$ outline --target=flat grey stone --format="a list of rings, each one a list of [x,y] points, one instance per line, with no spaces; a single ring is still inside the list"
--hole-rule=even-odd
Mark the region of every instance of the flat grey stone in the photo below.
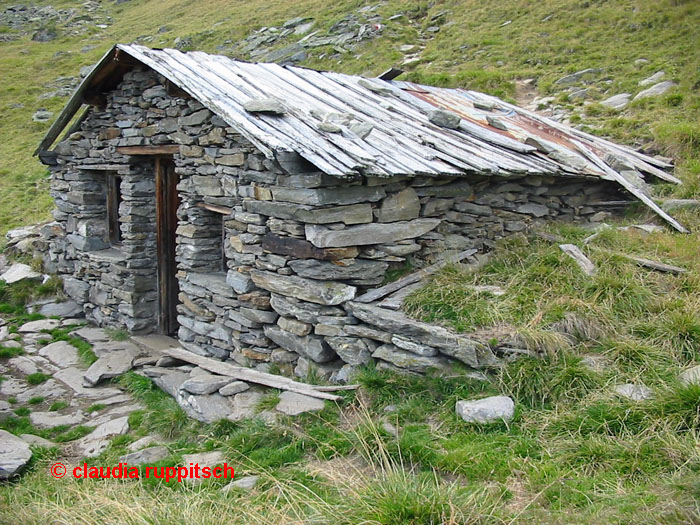
[[[326,224],[342,222],[347,225],[369,223],[373,221],[372,209],[370,203],[362,203],[342,206],[319,208],[282,202],[248,200],[243,203],[247,211],[282,219],[314,224]]]
[[[119,462],[126,463],[132,465],[138,465],[154,463],[170,456],[169,450],[164,446],[154,446],[124,455],[119,458]]]
[[[102,328],[90,327],[85,327],[80,329],[73,332],[73,334],[78,336],[93,344],[101,342],[107,342],[111,340],[108,334]]]
[[[6,396],[16,396],[28,390],[28,384],[24,381],[16,378],[10,377],[0,382],[0,394]]]
[[[318,225],[305,225],[305,238],[318,248],[339,248],[344,247],[388,243],[418,237],[436,228],[441,223],[440,219],[416,219],[411,221],[403,221],[387,223],[375,223],[351,226],[341,230],[334,230]]]
[[[377,279],[382,279],[388,267],[388,263],[380,261],[376,261],[360,259],[347,259],[331,262],[312,259],[289,260],[288,266],[297,274],[302,277],[318,280]]]
[[[270,304],[275,311],[282,316],[295,318],[305,323],[312,324],[317,324],[320,316],[344,316],[345,312],[340,308],[332,306],[324,306],[294,299],[281,294],[272,293]]]
[[[174,398],[176,398],[181,385],[187,380],[189,379],[189,374],[179,371],[168,371],[158,376],[152,377],[153,382],[162,390],[170,395]]]
[[[42,278],[42,274],[31,269],[28,265],[20,263],[14,263],[5,272],[0,275],[0,280],[4,281],[8,284],[14,283],[25,279],[29,279],[33,280]]]
[[[26,403],[31,399],[35,397],[42,397],[48,400],[57,399],[65,399],[69,397],[68,392],[59,382],[52,378],[40,384],[21,393],[16,396],[19,403]]]
[[[202,395],[192,395],[181,389],[177,395],[176,400],[189,417],[208,424],[224,419],[231,415],[233,408],[229,397],[225,397],[218,394]]]
[[[320,282],[295,276],[285,276],[270,272],[254,270],[249,274],[258,287],[278,294],[290,296],[306,301],[323,305],[337,305],[354,298],[357,290],[355,287],[333,282]]]
[[[51,441],[35,435],[31,434],[21,434],[19,437],[28,444],[31,445],[39,446],[47,448],[51,448],[57,446],[57,444]]]
[[[230,377],[219,376],[211,374],[202,374],[187,380],[179,387],[182,389],[191,394],[202,395],[210,394],[219,390],[219,389],[235,380]]]
[[[74,391],[76,396],[94,399],[106,398],[122,394],[122,391],[116,388],[107,387],[87,388],[83,386],[83,379],[84,371],[73,367],[69,367],[54,373],[54,378],[64,383]]]
[[[245,491],[252,490],[259,480],[259,476],[255,475],[250,476],[246,476],[235,480],[231,482],[221,489],[221,492],[225,494],[229,492],[234,489]]]
[[[264,328],[264,332],[267,337],[286,350],[297,353],[319,363],[327,362],[336,358],[336,354],[321,337],[311,335],[300,337],[285,331],[277,326],[267,324]]]
[[[642,401],[654,398],[652,390],[644,385],[640,384],[638,385],[630,383],[622,384],[614,386],[614,391],[620,396],[633,401]]]
[[[83,314],[82,307],[74,301],[70,300],[63,302],[54,302],[43,305],[39,310],[39,314],[49,317],[60,317],[62,318],[79,316]]]
[[[33,412],[29,414],[30,421],[33,425],[39,428],[51,428],[64,425],[72,426],[82,423],[85,419],[85,415],[80,411],[70,414],[61,414],[57,412]]]
[[[371,350],[363,339],[352,337],[326,337],[325,339],[328,344],[346,364],[357,366],[369,363],[372,355]]]
[[[682,372],[679,377],[680,382],[685,385],[700,385],[700,365],[695,366]]]
[[[294,392],[286,391],[280,394],[280,400],[276,407],[276,410],[287,415],[293,416],[308,412],[322,410],[325,406],[323,400]]]
[[[18,474],[21,469],[28,463],[32,456],[32,453],[28,444],[18,437],[4,430],[0,430],[0,480],[8,479]]]
[[[593,78],[603,71],[599,68],[588,68],[559,78],[554,84],[561,85],[569,85],[574,84],[581,81]]]
[[[638,93],[632,100],[638,100],[650,97],[657,96],[664,94],[677,85],[673,82],[669,81],[665,81],[654,85],[651,87]]]
[[[512,419],[514,414],[514,404],[512,398],[505,396],[493,396],[473,401],[468,401],[464,400],[456,402],[456,412],[464,421],[472,423],[489,423],[501,421],[508,421]]]
[[[438,126],[450,129],[458,129],[461,121],[461,117],[455,113],[442,109],[434,109],[427,114],[430,122]]]
[[[391,339],[391,343],[400,348],[420,356],[429,357],[435,357],[439,352],[433,347],[413,341],[409,339],[395,334]]]
[[[233,398],[233,408],[227,419],[234,422],[245,418],[254,417],[256,414],[256,408],[264,396],[261,392],[249,390],[235,395]]]
[[[622,109],[629,104],[632,95],[628,93],[622,93],[610,97],[602,101],[601,104],[607,107],[614,109]]]
[[[7,361],[8,366],[12,368],[25,375],[30,375],[36,373],[40,371],[36,364],[29,358],[25,356],[17,356]]]
[[[128,371],[132,368],[134,357],[134,353],[127,351],[115,351],[102,356],[90,366],[84,375],[84,384],[91,387],[106,379],[110,379],[118,376]]]
[[[153,435],[149,435],[139,439],[128,445],[127,448],[130,451],[134,452],[150,446],[159,441],[158,437]]]
[[[242,381],[232,381],[219,389],[219,394],[223,396],[230,396],[246,391],[251,387],[248,384]]]
[[[297,204],[317,206],[358,204],[378,201],[385,197],[386,194],[384,189],[380,187],[356,186],[307,189],[309,188],[289,188],[277,186],[273,186],[271,190],[274,201],[288,202]]]
[[[81,362],[78,351],[74,346],[67,342],[63,341],[59,341],[49,344],[40,349],[38,353],[41,356],[46,357],[50,361],[61,368],[71,367],[80,365]]]
[[[658,83],[665,75],[665,71],[659,71],[649,77],[642,80],[638,82],[638,85],[642,87],[653,84]]]
[[[309,323],[305,323],[294,318],[288,317],[280,317],[277,322],[278,326],[285,331],[293,334],[297,336],[305,336],[311,333],[313,325]]]
[[[279,100],[272,98],[262,98],[260,99],[253,99],[246,101],[243,105],[244,110],[251,113],[267,113],[277,115],[281,115],[285,113],[285,108]]]
[[[19,327],[18,331],[21,333],[36,333],[40,332],[44,330],[53,330],[59,327],[60,321],[53,319],[45,319],[43,320],[31,321],[26,323]]]
[[[419,373],[425,373],[431,370],[444,370],[449,368],[449,364],[444,358],[438,357],[425,357],[400,349],[393,345],[386,344],[379,347],[372,353],[372,357],[376,359],[380,359],[388,362],[399,368]]]
[[[189,468],[198,465],[200,469],[206,467],[211,468],[226,463],[226,459],[223,453],[220,451],[215,450],[215,451],[190,454],[186,454],[182,456],[183,466]],[[191,484],[197,484],[201,482],[201,479],[187,477],[186,481]]]
[[[413,220],[419,217],[421,208],[419,199],[415,189],[408,187],[401,191],[390,195],[383,199],[377,212],[377,220],[380,222],[391,222]]]

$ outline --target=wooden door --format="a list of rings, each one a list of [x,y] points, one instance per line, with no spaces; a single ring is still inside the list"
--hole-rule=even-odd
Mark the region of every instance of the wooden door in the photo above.
[[[178,328],[176,307],[178,303],[179,286],[176,274],[177,270],[175,257],[176,245],[177,211],[179,204],[179,198],[176,186],[179,179],[174,170],[174,164],[171,158],[163,157],[156,157],[155,162],[157,247],[158,259],[157,263],[159,304],[158,317],[158,332],[167,335],[175,335]]]

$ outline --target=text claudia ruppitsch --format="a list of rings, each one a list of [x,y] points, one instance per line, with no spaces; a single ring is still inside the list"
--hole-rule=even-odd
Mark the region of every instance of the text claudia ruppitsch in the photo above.
[[[206,466],[201,467],[196,463],[190,463],[189,466],[167,467],[146,466],[141,469],[136,466],[130,466],[126,463],[121,463],[113,467],[88,466],[86,462],[82,466],[75,467],[72,471],[73,477],[77,479],[133,479],[150,478],[163,479],[167,482],[174,480],[181,482],[185,480],[200,479],[234,479],[234,468],[226,463],[213,467]]]

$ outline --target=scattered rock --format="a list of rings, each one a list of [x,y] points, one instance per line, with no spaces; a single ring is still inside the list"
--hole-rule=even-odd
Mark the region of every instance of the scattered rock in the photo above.
[[[638,100],[650,97],[657,96],[661,95],[667,92],[676,85],[674,82],[669,81],[665,81],[654,85],[651,87],[638,93],[632,100]]]
[[[0,480],[8,479],[18,474],[21,469],[28,463],[32,456],[32,453],[28,444],[23,440],[4,430],[0,430]]]
[[[231,398],[222,396],[218,394],[202,395],[192,395],[181,389],[176,398],[177,402],[185,411],[189,417],[208,424],[224,419],[231,415],[233,409],[231,402]]]
[[[220,465],[226,462],[224,455],[221,451],[210,451],[212,452],[207,452],[183,455],[183,466],[188,468],[191,466],[198,465],[200,469],[205,467],[212,468],[218,465]],[[194,478],[186,478],[187,482],[195,484],[200,483],[202,479]]]
[[[39,313],[47,317],[59,317],[63,318],[72,317],[81,317],[83,313],[82,307],[74,301],[70,300],[68,301],[47,303],[40,307]]]
[[[695,366],[682,372],[679,377],[680,382],[685,385],[700,385],[700,365]]]
[[[51,448],[57,446],[57,444],[53,442],[36,435],[30,434],[21,434],[20,437],[25,442],[30,445],[38,446],[46,448]]]
[[[282,115],[287,111],[279,100],[272,98],[265,98],[263,99],[252,99],[242,104],[245,111],[252,113],[265,113],[277,115]]]
[[[39,350],[38,354],[48,359],[53,363],[61,368],[71,367],[80,365],[81,361],[78,351],[74,346],[67,342],[63,341],[58,341],[49,344]]]
[[[589,80],[593,78],[603,71],[602,69],[596,68],[588,68],[565,76],[558,79],[555,83],[557,85],[571,85],[585,80]]]
[[[130,370],[132,367],[134,356],[132,352],[124,350],[125,351],[115,351],[102,356],[90,366],[84,375],[84,382],[85,386],[95,386],[101,381],[116,377]]]
[[[636,385],[631,383],[627,383],[614,386],[614,391],[620,396],[633,401],[641,401],[651,399],[654,397],[653,392],[651,389],[642,384]]]
[[[32,280],[41,278],[42,274],[31,269],[31,267],[25,264],[19,263],[14,263],[0,276],[0,280],[2,280],[9,284],[17,282],[26,279]]]
[[[462,118],[458,115],[449,111],[441,109],[437,109],[429,112],[428,117],[430,122],[438,126],[450,129],[458,129]]]
[[[53,117],[53,112],[52,112],[45,110],[38,110],[33,114],[32,119],[33,121],[38,122],[46,122],[51,119],[52,115]]]
[[[219,394],[223,396],[231,396],[245,391],[250,388],[248,384],[242,381],[232,381],[218,390]]]
[[[39,428],[51,428],[64,425],[72,426],[82,423],[85,419],[85,415],[80,411],[70,414],[63,414],[56,412],[33,412],[29,415],[31,424]]]
[[[602,101],[601,104],[605,106],[610,108],[619,110],[624,108],[630,102],[632,94],[627,93],[622,93],[610,97]]]
[[[504,396],[492,396],[486,398],[473,401],[467,401],[463,400],[456,403],[456,412],[464,421],[472,423],[491,423],[501,421],[510,421],[514,415],[514,402],[510,397]]]
[[[258,391],[249,390],[235,395],[233,398],[233,408],[227,419],[231,421],[237,421],[246,418],[255,416],[258,403],[262,400],[263,394]]]
[[[158,437],[153,435],[149,435],[139,439],[139,440],[135,441],[127,446],[127,450],[134,452],[148,447],[153,444],[158,442]]]
[[[201,395],[211,394],[235,380],[231,377],[227,377],[210,374],[202,374],[185,381],[180,387],[183,390],[192,394]]]
[[[252,490],[259,480],[259,476],[255,475],[250,476],[246,476],[238,479],[231,482],[221,489],[221,492],[225,494],[229,492],[234,489],[246,491]]]
[[[276,410],[290,416],[295,416],[307,412],[322,410],[325,406],[323,400],[294,392],[286,391],[280,394],[280,400],[276,407]]]
[[[657,83],[665,76],[665,72],[663,71],[658,71],[658,72],[649,77],[642,80],[638,82],[638,85],[643,87],[649,85]]]
[[[19,327],[18,331],[21,333],[38,333],[44,331],[44,330],[49,331],[58,328],[60,321],[53,319],[42,319],[44,320],[31,321],[26,323]]]
[[[126,463],[133,465],[138,465],[154,463],[170,456],[169,450],[164,446],[154,446],[124,455],[119,458],[119,462]]]
[[[78,452],[87,457],[94,457],[98,455],[108,447],[110,441],[109,438],[129,432],[128,416],[124,416],[98,425],[92,432],[74,443]]]

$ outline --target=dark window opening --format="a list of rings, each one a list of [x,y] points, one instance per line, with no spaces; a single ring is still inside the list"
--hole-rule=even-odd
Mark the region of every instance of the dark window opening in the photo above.
[[[119,220],[119,206],[122,200],[121,189],[121,176],[107,174],[107,221],[109,241],[112,245],[121,245],[122,237]]]
[[[226,252],[226,228],[225,224],[226,220],[226,217],[221,217],[221,247],[220,251],[221,257],[221,270],[226,273],[228,270]]]

